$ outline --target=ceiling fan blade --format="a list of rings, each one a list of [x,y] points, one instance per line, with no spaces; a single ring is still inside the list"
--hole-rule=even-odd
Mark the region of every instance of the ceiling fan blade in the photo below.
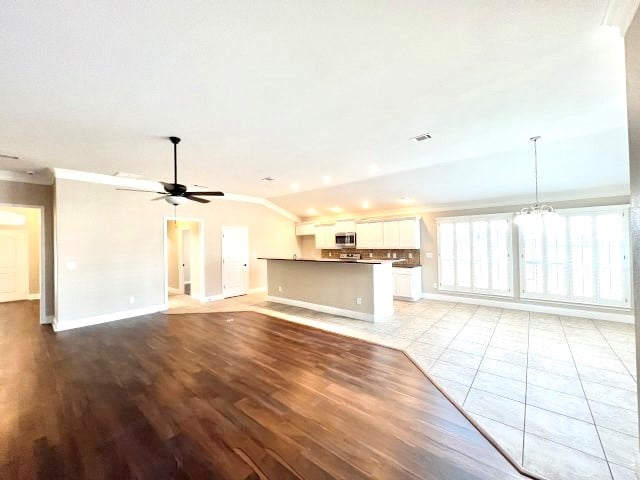
[[[201,203],[210,203],[210,200],[209,200],[202,198],[197,197],[190,195],[184,195],[190,200],[192,200]]]
[[[203,196],[224,196],[224,193],[220,191],[196,191],[187,193],[192,194]]]
[[[164,199],[168,196],[165,194],[163,195],[162,196],[151,199],[151,201],[155,201]],[[159,191],[158,193],[160,193]]]
[[[122,188],[116,188],[116,190],[123,191],[141,192],[150,193],[154,193],[163,194],[166,192],[158,192],[151,190],[130,189]]]

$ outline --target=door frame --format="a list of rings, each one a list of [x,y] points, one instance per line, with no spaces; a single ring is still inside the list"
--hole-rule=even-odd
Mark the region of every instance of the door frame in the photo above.
[[[251,259],[249,244],[250,246],[249,235],[249,225],[226,225],[222,224],[220,232],[220,249],[221,254],[220,259],[221,298],[233,298],[230,296],[225,295],[225,291],[224,284],[225,278],[224,273],[225,267],[224,260],[225,256],[224,245],[224,236],[225,228],[233,228],[242,227],[246,229],[247,233],[247,244],[248,248],[247,255],[247,294],[249,293],[250,269],[250,257]]]
[[[51,319],[47,318],[46,310],[46,306],[48,295],[53,295],[54,292],[46,292],[45,262],[47,261],[45,243],[46,238],[45,225],[45,207],[41,205],[15,204],[6,203],[0,203],[1,207],[27,208],[40,210],[40,221],[39,258],[40,262],[39,267],[39,281],[40,285],[39,302],[39,324],[52,324]],[[54,280],[55,274],[56,263],[55,254],[52,260],[54,271]],[[28,239],[28,231],[27,234],[27,262],[29,262]],[[29,273],[26,280],[29,284]],[[29,286],[27,290],[29,296]]]
[[[202,301],[206,297],[205,292],[205,243],[204,239],[205,233],[204,228],[205,224],[203,218],[168,216],[163,216],[163,260],[164,282],[164,296],[166,304],[168,305],[169,292],[168,281],[168,246],[167,242],[168,228],[169,221],[182,221],[198,223],[200,232],[199,239],[200,261],[198,266],[190,265],[192,271],[196,268],[198,268],[200,279],[200,291],[196,293],[191,289],[191,297]],[[179,250],[179,256],[183,255]],[[178,277],[182,277],[181,272]]]

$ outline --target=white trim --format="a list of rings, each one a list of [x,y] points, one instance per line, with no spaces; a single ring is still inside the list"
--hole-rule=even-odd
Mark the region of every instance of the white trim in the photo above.
[[[7,170],[0,170],[0,180],[4,181],[33,184],[42,185],[53,185],[53,176],[49,170],[42,170],[32,174]]]
[[[586,318],[597,320],[613,321],[632,324],[635,323],[633,313],[604,312],[575,308],[517,302],[513,301],[497,300],[486,298],[474,298],[462,296],[423,292],[423,298],[431,300],[452,302],[485,306],[544,313],[567,316]]]
[[[178,295],[176,294],[181,294],[183,293],[180,289],[172,287],[168,287],[168,293],[171,294]]]
[[[45,321],[41,321],[41,324],[55,324],[56,320],[54,315],[47,315],[44,320]]]
[[[275,302],[293,306],[300,307],[335,315],[339,315],[360,320],[371,322],[379,322],[390,317],[387,315],[378,315],[359,312],[318,304],[311,303],[307,302],[280,297],[272,296],[267,296],[267,301]]]
[[[28,300],[40,300],[40,293],[29,293],[26,298]]]
[[[55,319],[53,321],[53,327],[56,332],[110,322],[155,313],[168,309],[168,304],[160,304],[147,307],[111,313],[90,317],[60,322]]]
[[[629,27],[640,4],[640,0],[609,0],[608,4],[601,23],[604,26],[618,27],[620,31],[621,36],[625,35]]]
[[[215,302],[216,301],[223,300],[225,299],[224,295],[220,294],[215,294],[217,295],[205,296],[200,298],[201,303]]]
[[[164,188],[162,184],[153,181],[114,176],[74,170],[54,168],[53,173],[56,179],[61,179],[108,185],[117,187],[148,190],[152,191],[163,191]],[[293,221],[300,221],[299,217],[283,208],[264,198],[255,196],[230,193],[225,192],[225,195],[221,197],[216,197],[216,200],[229,201],[236,201],[261,205]],[[198,192],[199,188],[195,188],[189,191]]]
[[[252,294],[261,293],[267,291],[267,287],[265,286],[260,287],[252,288],[248,289],[247,294]]]

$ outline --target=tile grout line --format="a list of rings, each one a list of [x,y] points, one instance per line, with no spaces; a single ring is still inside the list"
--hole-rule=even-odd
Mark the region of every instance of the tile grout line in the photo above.
[[[480,362],[475,370],[476,370],[470,385],[465,396],[464,400],[461,405],[464,406],[467,399],[472,388],[478,373],[480,371],[480,367],[485,358],[486,352],[492,340],[503,313],[504,309],[501,309],[500,317],[499,315],[497,324],[495,324],[490,336],[489,340],[485,346]],[[491,393],[490,391],[486,393]],[[477,313],[477,308],[476,311]]]
[[[607,337],[603,334],[598,325],[594,320],[595,329],[596,328],[597,329],[601,336],[602,336],[609,347],[613,352],[615,356],[621,363],[624,367],[627,372],[631,377],[637,385],[637,380],[631,372],[624,361],[619,356],[617,351],[611,345]]]
[[[575,358],[572,350],[571,345],[566,334],[565,326],[561,318],[560,322],[562,326],[562,331],[568,346],[575,367],[578,374],[578,379],[584,394],[584,397],[591,416],[596,434],[600,443],[601,448],[612,480],[614,478],[610,463],[601,438],[600,433],[596,424],[595,421],[589,400],[587,397],[582,380],[580,376]]]
[[[524,468],[525,443],[526,433],[526,424],[528,404],[527,402],[528,392],[528,377],[529,363],[530,341],[531,337],[530,333],[531,327],[531,312],[528,312],[527,340],[527,357],[525,371],[525,393],[524,404],[525,402],[524,411],[523,426],[522,433],[523,431],[522,444],[522,464]]]

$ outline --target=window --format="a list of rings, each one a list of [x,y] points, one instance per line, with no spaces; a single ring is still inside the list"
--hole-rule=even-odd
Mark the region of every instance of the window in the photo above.
[[[607,306],[629,306],[630,276],[628,246],[628,216],[626,207],[608,207],[597,209],[562,210],[554,219],[541,222],[527,221],[519,226],[521,256],[520,260],[521,288],[521,298],[544,299]]]
[[[481,217],[455,217],[438,219],[439,286],[441,290],[508,296],[512,296],[511,215],[490,215]]]

